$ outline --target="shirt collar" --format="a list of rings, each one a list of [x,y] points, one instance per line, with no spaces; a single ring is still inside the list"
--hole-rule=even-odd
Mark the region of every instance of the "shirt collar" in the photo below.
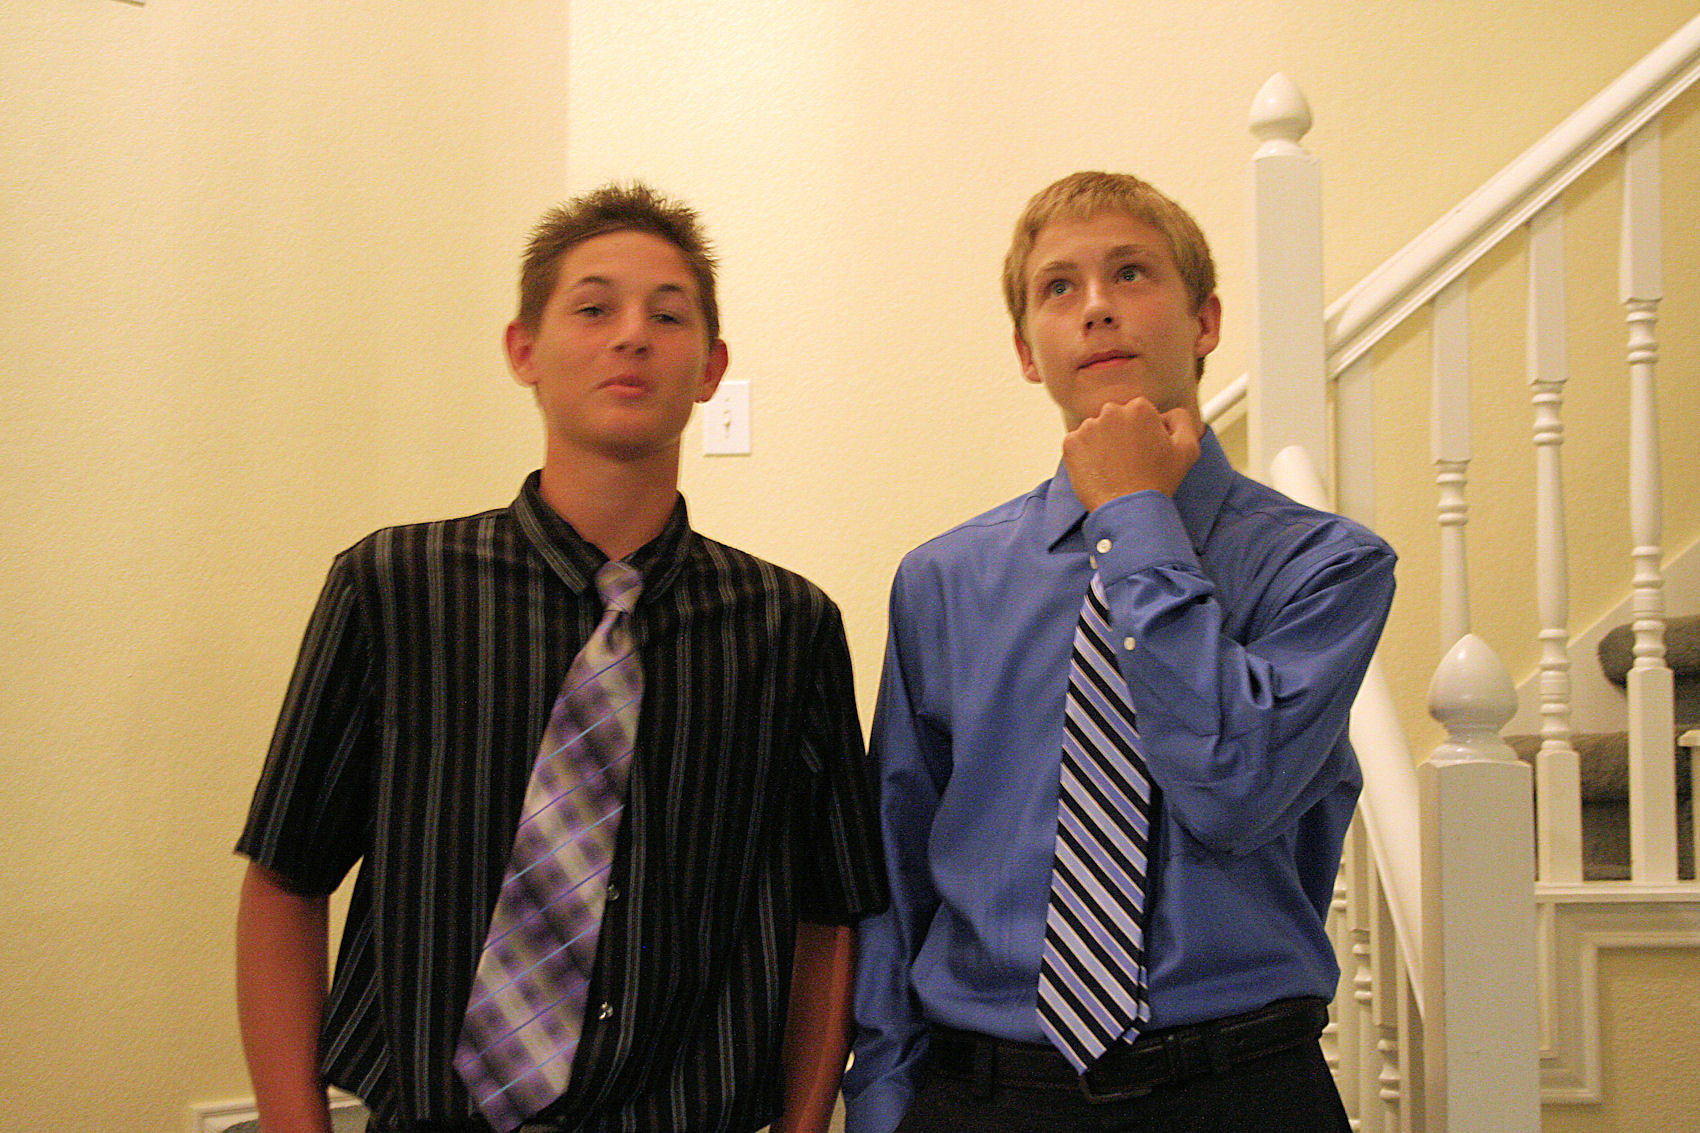
[[[585,539],[541,497],[539,472],[530,473],[509,509],[524,535],[553,571],[576,595],[593,586],[596,571],[608,560],[606,554]],[[687,559],[693,533],[689,525],[687,506],[682,496],[677,496],[673,510],[661,532],[629,557],[628,562],[643,575],[644,582],[638,605],[644,605],[664,592],[674,580]]]
[[[1200,440],[1200,455],[1175,494],[1174,503],[1195,551],[1202,552],[1231,485],[1233,470],[1213,430],[1207,427]],[[1079,528],[1087,511],[1075,494],[1065,465],[1059,464],[1057,472],[1045,488],[1043,530],[1047,548],[1055,551],[1060,542]]]

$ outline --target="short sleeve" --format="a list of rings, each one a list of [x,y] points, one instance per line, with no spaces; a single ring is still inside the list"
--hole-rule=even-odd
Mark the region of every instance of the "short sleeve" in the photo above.
[[[798,802],[801,811],[793,816],[796,845],[797,910],[800,920],[823,924],[848,924],[885,907],[887,893],[874,816],[871,779],[855,703],[852,669],[840,615],[833,603],[824,600],[826,609],[805,656],[812,662],[799,690],[804,699],[800,709],[803,767]]]
[[[373,737],[370,717],[372,650],[366,623],[360,614],[352,551],[334,563],[311,618],[237,851],[278,874],[287,887],[305,896],[332,892],[364,851],[370,808],[367,789]]]

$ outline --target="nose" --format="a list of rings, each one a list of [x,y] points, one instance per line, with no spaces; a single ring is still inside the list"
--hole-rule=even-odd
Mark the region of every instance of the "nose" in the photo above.
[[[1116,320],[1107,287],[1099,281],[1093,280],[1086,284],[1082,314],[1087,329],[1112,326]]]
[[[650,346],[650,336],[651,326],[647,311],[639,307],[624,311],[617,321],[612,347],[617,351],[645,354]]]

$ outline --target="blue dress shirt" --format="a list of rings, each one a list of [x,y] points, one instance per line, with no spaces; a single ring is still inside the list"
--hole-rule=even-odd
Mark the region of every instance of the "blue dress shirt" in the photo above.
[[[1172,499],[1155,490],[1119,497],[1087,515],[1062,468],[1051,481],[928,542],[904,557],[892,589],[889,639],[870,745],[879,771],[881,826],[893,898],[890,908],[859,926],[855,1060],[845,1079],[849,1133],[889,1133],[910,1103],[930,1021],[1011,1040],[1040,1043],[1036,998],[1055,841],[1062,728],[1072,637],[1094,562],[1102,576],[1150,774],[1162,792],[1150,882],[1147,962],[1152,1029],[1223,1017],[1293,996],[1333,997],[1339,970],[1323,925],[1361,777],[1346,736],[1348,714],[1393,597],[1394,554],[1382,540],[1352,521],[1304,507],[1232,470],[1214,434],[1205,433],[1199,458]]]

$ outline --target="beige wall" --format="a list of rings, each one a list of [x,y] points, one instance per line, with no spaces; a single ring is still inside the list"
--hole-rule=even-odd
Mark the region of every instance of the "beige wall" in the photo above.
[[[1060,428],[1042,392],[1019,379],[996,279],[1012,221],[1029,194],[1058,175],[1087,166],[1136,170],[1186,203],[1209,233],[1223,272],[1224,335],[1206,383],[1210,391],[1247,367],[1248,104],[1267,76],[1283,69],[1307,92],[1317,119],[1306,145],[1323,161],[1328,297],[1336,297],[1695,14],[1687,0],[1610,12],[1577,4],[1117,3],[1074,4],[1064,20],[1040,4],[830,4],[661,2],[639,23],[616,4],[573,7],[571,187],[639,173],[700,202],[723,242],[731,376],[752,381],[756,443],[750,459],[691,459],[686,475],[700,525],[814,575],[845,605],[865,705],[876,681],[891,560],[913,543],[1035,483],[1054,467]],[[1532,465],[1522,366],[1522,262],[1515,250],[1488,261],[1473,299],[1513,315],[1498,327],[1476,310],[1479,405],[1472,538],[1484,555],[1475,580],[1480,623],[1519,675],[1535,664],[1535,625],[1521,602],[1495,601],[1491,563],[1526,561],[1527,492],[1498,493],[1488,481],[1498,470]],[[1579,546],[1627,546],[1621,473],[1600,477],[1590,457],[1621,451],[1622,341],[1614,251],[1572,263],[1572,300],[1596,313],[1572,349],[1571,480],[1580,493],[1573,531]],[[1436,661],[1433,489],[1387,493],[1380,521],[1405,556],[1390,675],[1425,749],[1436,740],[1423,705]],[[1671,487],[1666,546],[1680,548],[1700,534],[1700,495],[1677,490],[1700,470],[1700,411],[1693,304],[1669,303],[1662,328]],[[1377,355],[1389,375],[1379,439],[1383,471],[1398,485],[1429,485],[1426,321],[1418,318]],[[1627,557],[1575,584],[1579,627],[1621,596],[1630,574]],[[1593,179],[1575,196],[1573,235],[1616,222],[1616,184]],[[1672,116],[1665,156],[1697,185],[1694,96]],[[1671,295],[1700,288],[1699,259],[1671,254]],[[1672,240],[1693,250],[1693,196],[1673,204]]]
[[[231,927],[239,865],[230,853],[301,632],[329,556],[372,526],[503,501],[535,459],[535,415],[503,370],[496,344],[511,303],[514,256],[532,219],[560,193],[566,156],[566,13],[559,3],[208,3],[69,0],[0,7],[0,406],[0,1047],[0,1129],[177,1133],[189,1101],[247,1095],[231,1010]]]
[[[0,1130],[35,1129],[38,1104],[56,1125],[145,1133],[180,1129],[187,1102],[245,1094],[230,1002],[230,924],[239,865],[229,854],[300,632],[330,554],[378,524],[478,509],[507,499],[538,451],[530,404],[506,378],[497,348],[523,231],[548,201],[611,176],[642,175],[700,205],[721,245],[731,376],[753,382],[755,456],[687,458],[686,484],[700,528],[811,574],[844,605],[864,706],[873,692],[884,634],[884,591],[898,556],[916,541],[1045,477],[1055,460],[1058,423],[1040,394],[1018,381],[994,281],[1008,227],[1025,196],[1051,178],[1084,165],[1138,170],[1191,205],[1218,248],[1229,320],[1213,383],[1245,367],[1245,109],[1264,77],[1283,68],[1308,92],[1319,118],[1309,143],[1325,162],[1330,296],[1343,289],[1692,15],[1690,4],[1367,4],[1342,0],[1038,4],[661,0],[647,4],[439,3],[61,0],[0,11],[0,376],[6,425],[0,436],[0,1006]]]

